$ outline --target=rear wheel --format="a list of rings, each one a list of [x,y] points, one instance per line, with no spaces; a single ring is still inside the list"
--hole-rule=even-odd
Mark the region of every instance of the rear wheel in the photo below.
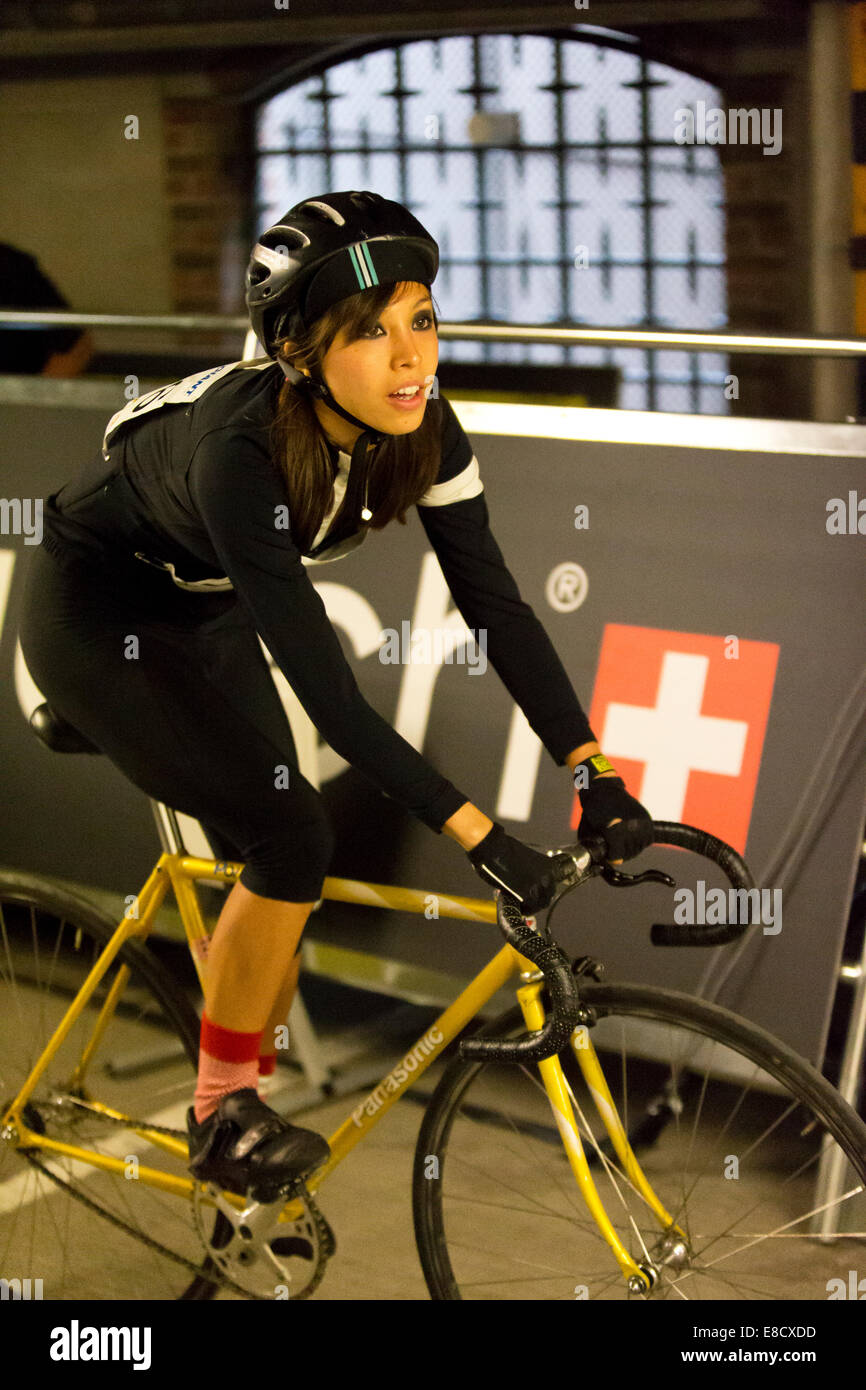
[[[608,1216],[635,1262],[655,1266],[657,1279],[649,1295],[632,1295],[610,1249],[581,1198],[536,1067],[452,1061],[427,1105],[415,1155],[413,1205],[418,1252],[432,1299],[534,1300],[589,1298],[825,1300],[851,1269],[866,1267],[866,1125],[813,1067],[768,1034],[718,1006],[652,987],[581,984],[581,999],[596,1015],[589,1031],[612,1095],[647,1180],[686,1237],[664,1230],[617,1160],[572,1052],[560,1055],[590,1169]],[[844,1181],[823,1217],[816,1215],[818,1176],[835,1157]],[[483,1030],[484,1037],[514,1038],[526,1032],[517,1007]],[[822,1218],[837,1235],[820,1234]]]
[[[42,1278],[44,1298],[96,1300],[159,1298],[208,1299],[217,1291],[184,1201],[136,1180],[139,1167],[152,1166],[188,1178],[185,1163],[87,1107],[95,1100],[129,1115],[176,1131],[185,1139],[185,1112],[195,1087],[200,1026],[196,1012],[169,973],[140,941],[125,943],[29,1099],[24,1118],[30,1130],[125,1160],[121,1177],[42,1150],[23,1151],[0,1141],[0,1268],[6,1278]],[[10,1105],[117,926],[86,901],[26,875],[3,875],[0,888],[0,1115]],[[80,1089],[70,1079],[113,981],[124,964],[132,972]],[[149,1056],[160,1059],[160,1068],[143,1079],[134,1064]]]

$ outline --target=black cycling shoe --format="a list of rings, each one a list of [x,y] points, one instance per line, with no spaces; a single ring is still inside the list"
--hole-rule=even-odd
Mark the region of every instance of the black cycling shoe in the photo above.
[[[249,1191],[255,1200],[273,1200],[282,1188],[316,1170],[330,1157],[330,1148],[323,1137],[311,1131],[293,1126],[262,1101],[254,1088],[244,1088],[222,1098],[216,1111],[199,1125],[192,1106],[186,1114],[189,1139],[189,1168],[194,1178],[244,1196]]]

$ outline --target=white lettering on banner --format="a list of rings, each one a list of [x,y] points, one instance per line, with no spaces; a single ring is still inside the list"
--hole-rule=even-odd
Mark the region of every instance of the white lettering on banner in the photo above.
[[[0,548],[0,639],[2,639],[3,628],[5,619],[12,576],[16,560],[16,551],[6,548]]]
[[[522,710],[516,703],[513,708],[506,751],[495,809],[497,819],[505,818],[524,823],[530,819],[534,794],[543,745],[529,724]]]
[[[44,700],[44,696],[33,680],[26,665],[19,638],[16,644],[14,664],[14,677],[16,693],[19,705],[28,723],[32,713]]]
[[[520,708],[514,704],[496,803],[496,814],[518,822],[529,820],[543,745],[532,730]],[[361,660],[379,650],[383,628],[374,608],[367,600],[346,585],[324,582],[313,584],[323,603],[330,622],[346,634],[355,656]],[[266,649],[277,688],[295,734],[302,773],[317,787],[343,773],[350,764],[317,737],[316,731],[281,672]],[[449,607],[451,596],[435,554],[431,550],[422,560],[413,624],[424,620],[444,631],[441,653],[443,660],[458,646],[472,641],[470,630],[459,613]],[[394,729],[421,753],[424,747],[439,665],[407,663],[403,671]]]
[[[25,720],[29,721],[33,710],[45,700],[32,678],[26,666],[19,638],[16,638],[14,665],[14,680],[17,700]],[[16,558],[16,551],[0,548],[0,642],[2,642],[11,584]]]
[[[438,630],[441,635],[441,650],[444,658],[458,646],[472,640],[470,630],[457,610],[449,607],[451,596],[435,554],[431,551],[423,556],[418,590],[411,625],[412,629]],[[432,702],[433,691],[442,665],[411,662],[405,665],[395,721],[395,730],[419,751],[423,748]]]
[[[282,672],[265,647],[272,674],[298,744],[300,772],[317,787],[343,773],[351,765],[324,742],[317,742],[317,733]],[[357,658],[362,659],[379,650],[382,627],[375,610],[367,599],[348,586],[330,581],[324,581],[313,586],[323,603],[330,622],[345,633]],[[315,766],[309,767],[305,749],[310,750]],[[302,737],[305,723],[308,738]]]
[[[640,707],[618,703],[609,703],[600,742],[609,758],[633,758],[646,764],[640,789],[633,792],[641,802],[651,808],[654,819],[679,822],[682,818],[689,775],[692,770],[737,776],[741,770],[749,724],[743,721],[705,716],[700,713],[710,660],[702,655],[669,651],[664,654],[655,707]]]

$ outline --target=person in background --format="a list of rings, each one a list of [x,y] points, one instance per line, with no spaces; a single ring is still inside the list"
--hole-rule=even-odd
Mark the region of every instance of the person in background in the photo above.
[[[74,327],[29,327],[0,327],[0,374],[37,375],[58,378],[73,378],[83,373],[95,353],[91,334]],[[21,310],[31,309],[64,310],[70,307],[56,287],[41,270],[35,257],[6,243],[0,243],[0,308]]]

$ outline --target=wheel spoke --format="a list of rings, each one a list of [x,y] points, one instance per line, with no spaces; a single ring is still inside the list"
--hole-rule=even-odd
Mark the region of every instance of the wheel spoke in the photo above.
[[[151,1296],[179,1297],[194,1282],[203,1254],[186,1202],[131,1178],[47,1150],[29,1157],[5,1145],[0,1152],[0,1268],[14,1272],[46,1271],[46,1297],[100,1299],[141,1296],[143,1275]],[[194,1011],[144,946],[126,942],[46,1068],[31,1097],[24,1118],[29,1128],[96,1153],[121,1159],[157,1151],[151,1142],[98,1112],[60,1105],[118,971],[126,964],[132,972],[87,1073],[86,1094],[122,1111],[176,1127],[181,1092],[191,1093],[195,1074],[190,1041],[198,1029]],[[3,1026],[1,1100],[13,1098],[55,1031],[117,927],[63,901],[61,891],[35,884],[32,890],[6,889],[0,880],[0,1020]],[[114,1049],[146,1051],[153,1037],[172,1035],[188,1039],[171,1074],[156,1077],[157,1085],[112,1078],[102,1059]],[[160,1149],[153,1166],[184,1174],[184,1164]],[[129,1100],[133,1085],[144,1103]],[[174,1115],[154,1114],[161,1107]]]
[[[597,1014],[593,1030],[595,1048],[626,1134],[649,1187],[673,1216],[673,1226],[663,1230],[653,1206],[624,1165],[593,1108],[593,1093],[569,1066],[571,1054],[563,1054],[566,1091],[587,1158],[594,1158],[593,1181],[619,1239],[637,1263],[655,1267],[655,1282],[649,1291],[634,1295],[584,1201],[571,1169],[520,1124],[551,1103],[535,1069],[514,1068],[514,1087],[503,1087],[494,1125],[489,1105],[475,1099],[491,1074],[490,1067],[454,1062],[439,1082],[419,1137],[419,1152],[440,1152],[444,1164],[439,1183],[424,1184],[416,1224],[425,1272],[434,1295],[477,1297],[499,1285],[508,1297],[569,1299],[581,1283],[592,1298],[690,1301],[703,1298],[788,1299],[797,1284],[823,1289],[828,1274],[849,1269],[853,1241],[863,1242],[863,1233],[845,1232],[843,1241],[819,1243],[807,1228],[814,1216],[854,1199],[862,1185],[824,1203],[815,1199],[814,1186],[822,1140],[857,1125],[856,1117],[829,1122],[844,1104],[808,1065],[758,1030],[707,1003],[647,988],[588,987],[584,997]],[[796,1264],[797,1240],[809,1240],[813,1252],[806,1267]],[[858,1176],[863,1166],[852,1139],[842,1150]],[[461,1124],[447,1118],[452,1089],[459,1097]],[[731,1153],[739,1157],[735,1183],[724,1167]],[[502,1038],[521,1034],[517,1011]],[[436,1261],[426,1254],[428,1239],[436,1241]],[[505,1278],[497,1277],[502,1259],[512,1266]],[[760,1252],[771,1248],[779,1253],[770,1264]],[[440,1290],[440,1267],[450,1272]]]

